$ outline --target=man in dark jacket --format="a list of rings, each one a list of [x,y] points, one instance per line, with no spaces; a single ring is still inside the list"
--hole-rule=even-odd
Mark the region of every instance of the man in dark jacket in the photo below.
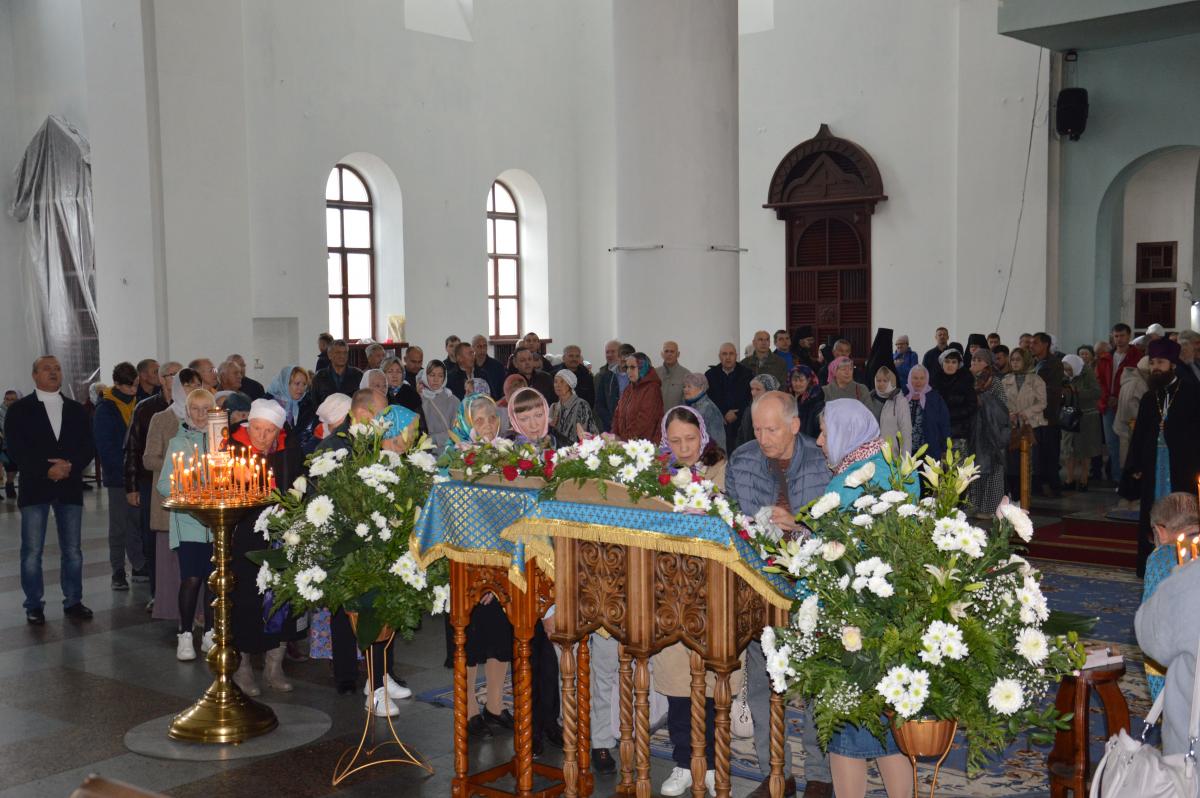
[[[598,370],[595,382],[596,398],[594,408],[602,432],[611,431],[613,416],[620,397],[623,359],[637,352],[631,344],[622,344],[614,339],[605,344],[606,363]]]
[[[474,350],[470,344],[460,341],[455,347],[454,357],[457,368],[449,372],[446,381],[446,385],[449,389],[460,401],[469,393],[474,391],[473,385],[476,377],[483,378],[481,374],[476,373]]]
[[[935,332],[935,346],[924,353],[921,363],[928,371],[931,382],[941,375],[941,365],[938,358],[949,347],[949,333],[946,327],[938,327]]]
[[[312,390],[314,406],[319,406],[331,393],[341,393],[352,396],[358,389],[363,376],[360,370],[348,365],[349,353],[347,344],[340,339],[333,342],[327,350],[331,365],[314,376]]]
[[[751,409],[756,439],[738,448],[732,455],[726,476],[728,493],[746,514],[755,515],[762,509],[771,507],[772,519],[787,535],[801,531],[794,517],[799,509],[822,495],[830,480],[827,460],[815,441],[801,434],[796,402],[790,394],[772,390],[760,396]],[[755,728],[754,743],[763,776],[769,776],[769,748],[770,686],[766,672],[764,655],[758,642],[752,642],[746,651],[747,697]],[[802,737],[805,750],[805,777],[811,790],[815,784],[827,787],[831,781],[828,759],[820,749],[810,707],[802,711]],[[790,773],[791,753],[784,750],[785,795],[795,794],[795,779]],[[751,796],[768,795],[765,779]]]
[[[252,400],[257,399],[264,398],[266,394],[264,386],[259,382],[249,376],[245,359],[241,354],[236,353],[228,355],[227,360],[238,364],[241,371],[241,386],[239,390],[249,396]]]
[[[752,377],[767,373],[775,377],[779,385],[788,385],[788,370],[786,362],[777,354],[771,350],[771,335],[765,330],[760,330],[755,333],[752,344],[753,348],[752,353],[741,361],[741,365],[750,371]]]
[[[726,441],[736,441],[742,415],[748,408],[751,400],[750,382],[755,375],[743,365],[737,362],[737,351],[734,344],[727,342],[719,348],[719,364],[711,367],[704,373],[709,385],[708,396],[721,412],[725,421]]]
[[[129,590],[125,567],[127,557],[132,568],[134,581],[149,581],[140,531],[139,510],[128,502],[124,474],[124,445],[135,408],[137,372],[132,364],[122,361],[112,371],[112,387],[105,391],[96,408],[94,420],[94,433],[96,453],[101,465],[103,483],[107,493],[109,530],[108,537],[110,563],[112,574],[111,586],[115,590]]]
[[[61,554],[61,582],[64,594],[64,616],[85,620],[92,618],[92,611],[82,604],[82,555],[81,551],[82,485],[83,471],[95,456],[91,425],[83,406],[61,394],[62,372],[58,360],[52,356],[42,356],[34,363],[32,372],[36,391],[9,406],[5,421],[6,452],[18,468],[20,479],[18,501],[21,512],[21,578],[27,621],[35,626],[45,624],[42,558],[47,523],[50,511],[54,511]]]
[[[1123,499],[1140,499],[1137,574],[1144,577],[1147,558],[1155,547],[1149,517],[1156,497],[1174,491],[1196,491],[1196,476],[1200,471],[1200,448],[1195,444],[1200,438],[1200,389],[1178,378],[1178,344],[1165,338],[1152,341],[1148,346],[1150,365],[1149,389],[1140,401],[1119,490]],[[1170,486],[1157,486],[1158,440],[1160,430],[1166,444]]]
[[[168,408],[172,400],[173,378],[181,368],[181,363],[169,362],[160,367],[161,391],[137,403],[124,443],[124,486],[127,502],[132,507],[137,508],[145,567],[150,583],[151,597],[155,594],[156,582],[155,577],[156,539],[150,528],[152,473],[144,467],[142,458],[145,448],[146,437],[152,417],[157,413]]]
[[[1060,355],[1052,350],[1052,339],[1047,332],[1038,332],[1031,338],[1030,347],[1036,360],[1035,372],[1045,381],[1047,404],[1045,412],[1047,424],[1034,430],[1038,453],[1034,476],[1044,496],[1055,498],[1061,497],[1060,463],[1061,447],[1061,430],[1059,424],[1059,413],[1062,402],[1062,390],[1064,383],[1064,372]]]
[[[503,397],[503,384],[507,375],[503,364],[488,354],[489,341],[484,335],[475,335],[471,344],[475,360],[475,372],[487,381],[490,389],[492,398],[498,400]]]
[[[576,345],[569,345],[563,348],[563,362],[550,370],[551,376],[562,370],[569,370],[576,376],[577,385],[574,391],[576,395],[590,405],[594,404],[596,400],[596,392],[592,373],[583,360],[581,348]]]
[[[514,363],[517,373],[524,377],[528,385],[536,390],[544,396],[548,404],[552,404],[558,400],[554,391],[553,378],[546,372],[535,367],[538,360],[536,353],[529,349],[523,348],[517,350],[514,356]]]
[[[160,367],[158,361],[152,358],[146,358],[137,363],[137,401],[141,401],[158,393],[160,388]]]

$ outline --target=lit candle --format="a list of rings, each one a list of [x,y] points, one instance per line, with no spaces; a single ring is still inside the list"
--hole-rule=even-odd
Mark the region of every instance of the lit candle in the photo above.
[[[273,491],[276,487],[276,483],[273,474],[273,469],[268,469],[269,483],[269,489]],[[1199,534],[1195,540],[1200,541],[1200,535]],[[1196,544],[1194,541],[1194,547]]]
[[[1200,535],[1197,535],[1192,538],[1191,545],[1191,559],[1196,560],[1200,554]]]
[[[1181,563],[1185,562],[1187,558],[1188,552],[1185,542],[1185,535],[1181,532],[1177,538],[1177,542],[1176,546],[1177,552],[1177,561]]]

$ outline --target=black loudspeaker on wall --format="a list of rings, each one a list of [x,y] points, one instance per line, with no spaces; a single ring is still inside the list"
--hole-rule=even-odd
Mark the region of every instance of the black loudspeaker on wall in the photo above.
[[[1078,88],[1067,88],[1060,91],[1056,105],[1056,125],[1057,133],[1061,136],[1066,135],[1073,141],[1077,141],[1085,130],[1088,116],[1088,93],[1086,89]]]

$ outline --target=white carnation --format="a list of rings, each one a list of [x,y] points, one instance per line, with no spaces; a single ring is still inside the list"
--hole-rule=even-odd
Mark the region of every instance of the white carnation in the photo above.
[[[256,577],[256,583],[259,594],[264,594],[270,586],[276,582],[277,578],[268,564],[265,562],[261,565]]]
[[[795,626],[802,632],[806,634],[812,634],[816,629],[820,614],[819,599],[816,594],[812,594],[804,599],[796,613],[795,622]]]
[[[909,504],[905,504],[898,507],[897,510],[898,515],[906,518],[917,514],[919,508],[915,505]]]
[[[809,514],[813,519],[817,519],[836,508],[840,507],[841,501],[839,494],[835,492],[830,492],[825,494],[815,502],[810,511]]]
[[[426,473],[433,473],[437,471],[437,460],[433,455],[425,451],[416,451],[408,454],[409,462]]]
[[[1003,517],[1011,524],[1018,535],[1024,542],[1029,542],[1032,538],[1034,531],[1032,522],[1026,512],[1016,504],[1006,503],[1000,506],[1000,511]]]
[[[868,528],[872,525],[873,519],[871,515],[867,514],[860,514],[855,516],[851,519],[851,523],[859,527]]]
[[[875,476],[875,464],[869,461],[847,476],[843,484],[850,488],[858,488],[870,481]]]
[[[875,497],[868,495],[863,495],[854,501],[852,505],[854,509],[858,509],[860,510],[868,507],[875,503]]]
[[[906,501],[908,500],[909,496],[905,491],[889,490],[881,495],[879,499],[893,504]]]

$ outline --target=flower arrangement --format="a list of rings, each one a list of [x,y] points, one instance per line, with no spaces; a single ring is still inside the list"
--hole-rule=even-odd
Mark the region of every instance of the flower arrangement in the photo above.
[[[358,613],[357,638],[363,647],[374,641],[385,626],[409,640],[426,614],[449,611],[448,568],[443,560],[421,570],[409,550],[409,536],[438,469],[427,438],[422,438],[404,455],[383,447],[384,423],[354,424],[347,435],[348,448],[323,451],[308,458],[310,483],[302,476],[289,490],[274,493],[275,504],[263,512],[254,526],[274,547],[249,555],[261,565],[257,580],[259,593],[272,592],[276,609],[289,602],[299,611],[321,607]]]
[[[508,482],[513,482],[520,478],[534,477],[549,480],[553,477],[555,452],[551,449],[541,450],[533,443],[526,441],[514,442],[501,437],[489,442],[460,442],[446,451],[437,463],[441,466],[454,471],[461,471],[468,482],[474,482],[489,476],[499,477]]]
[[[553,473],[548,476],[543,494],[552,498],[562,485],[569,483],[582,484],[594,481],[603,493],[608,482],[622,485],[634,503],[645,497],[658,497],[671,504],[674,512],[714,515],[732,527],[736,525],[737,506],[711,482],[689,467],[682,467],[675,463],[668,451],[660,451],[652,442],[645,440],[621,441],[606,434],[586,439],[577,444],[557,449]]]
[[[863,495],[845,510],[837,493],[826,494],[804,508],[797,517],[812,533],[798,540],[757,541],[774,558],[773,568],[801,581],[790,626],[763,630],[762,644],[774,690],[808,698],[823,745],[845,722],[861,726],[883,739],[887,713],[895,723],[922,718],[957,720],[968,741],[968,769],[973,771],[1027,729],[1035,742],[1046,742],[1071,719],[1052,708],[1038,709],[1050,684],[1083,664],[1085,657],[1078,635],[1087,625],[1048,610],[1036,570],[1011,550],[1011,533],[1028,542],[1034,531],[1027,515],[1016,506],[1004,504],[990,533],[971,524],[959,507],[964,490],[979,476],[971,458],[961,459],[951,450],[943,462],[915,457],[896,458],[885,448],[889,490],[871,483],[875,466],[869,463],[852,473],[845,483],[863,488]],[[916,502],[905,489],[917,479],[918,466],[931,495]]]

